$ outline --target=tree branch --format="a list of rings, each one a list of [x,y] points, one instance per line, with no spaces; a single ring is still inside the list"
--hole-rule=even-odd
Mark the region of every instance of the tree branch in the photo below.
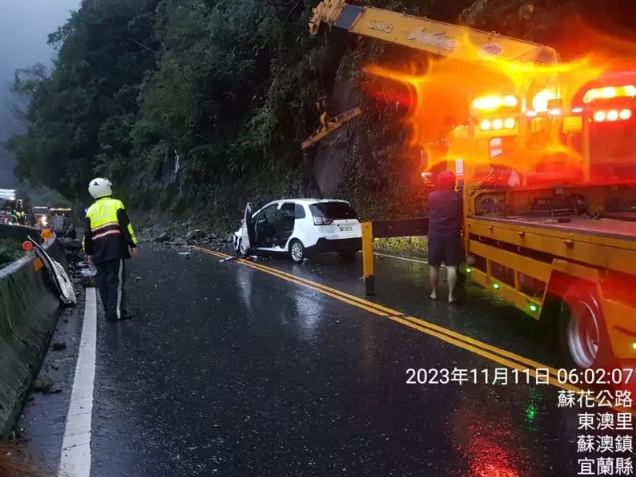
[[[158,51],[154,50],[151,48],[145,45],[134,39],[133,40],[135,43],[143,48],[156,54],[159,53]]]

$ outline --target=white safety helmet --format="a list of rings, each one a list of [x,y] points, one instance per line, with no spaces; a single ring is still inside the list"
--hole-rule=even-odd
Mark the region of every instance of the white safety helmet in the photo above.
[[[91,196],[95,199],[106,197],[112,195],[112,183],[108,179],[100,178],[95,178],[90,182],[88,190]]]

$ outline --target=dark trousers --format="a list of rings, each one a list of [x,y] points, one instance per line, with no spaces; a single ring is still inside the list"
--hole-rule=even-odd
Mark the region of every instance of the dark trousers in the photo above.
[[[429,265],[439,267],[443,262],[446,266],[457,267],[463,262],[463,256],[462,245],[459,239],[447,239],[429,238],[428,243],[428,259]]]
[[[126,315],[124,308],[124,301],[125,295],[124,291],[125,281],[125,260],[110,260],[96,265],[97,273],[96,280],[102,300],[107,320],[116,320],[120,319]]]

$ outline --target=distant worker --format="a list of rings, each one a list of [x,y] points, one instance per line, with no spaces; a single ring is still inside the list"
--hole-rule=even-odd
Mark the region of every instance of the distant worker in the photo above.
[[[112,198],[112,185],[109,180],[102,178],[96,178],[90,182],[88,190],[95,201],[89,208],[86,215],[85,233],[83,247],[88,257],[89,265],[94,265],[97,270],[96,280],[99,289],[107,320],[121,320],[131,318],[124,307],[125,261],[136,255],[138,242],[122,201]]]
[[[7,223],[12,224],[17,224],[17,215],[14,209],[10,206],[8,207],[7,208],[7,214],[9,222]]]
[[[35,217],[33,211],[31,207],[28,207],[25,212],[27,224],[32,227],[36,227],[36,222]]]
[[[26,215],[23,209],[23,202],[20,200],[18,200],[16,209],[15,213],[18,225],[26,225]]]
[[[448,302],[453,303],[457,300],[455,289],[457,285],[459,267],[463,260],[463,256],[460,233],[463,217],[462,195],[455,191],[456,176],[450,171],[442,171],[438,178],[438,190],[431,192],[428,198],[429,215],[428,250],[428,259],[430,270],[431,299],[436,300],[438,296],[439,271],[443,262],[446,266],[448,282]]]

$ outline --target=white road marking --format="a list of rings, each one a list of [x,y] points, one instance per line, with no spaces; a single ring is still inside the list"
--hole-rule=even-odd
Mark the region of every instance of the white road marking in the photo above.
[[[427,264],[429,263],[427,261],[410,258],[391,255],[374,252],[374,255],[383,257],[396,259],[401,260],[418,263]]]
[[[96,359],[97,303],[96,288],[86,288],[86,301],[82,332],[71,398],[63,441],[58,477],[90,477],[91,467],[91,433],[94,383]]]

